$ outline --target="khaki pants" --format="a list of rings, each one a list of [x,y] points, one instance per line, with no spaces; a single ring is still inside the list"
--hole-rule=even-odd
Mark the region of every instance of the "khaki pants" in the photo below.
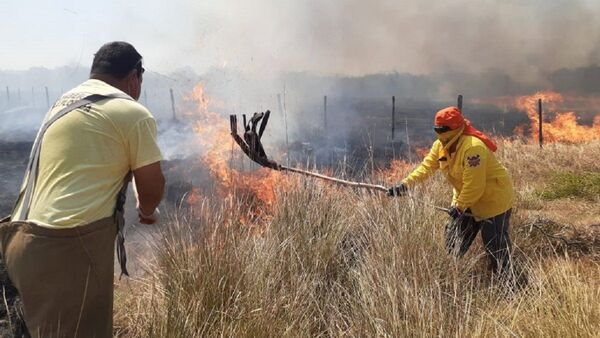
[[[113,278],[114,268],[114,245],[116,230],[114,219],[110,217],[79,227],[64,229],[52,229],[44,228],[28,222],[17,222],[5,223],[0,226],[0,250],[10,278],[22,298],[25,321],[31,337],[112,337]]]

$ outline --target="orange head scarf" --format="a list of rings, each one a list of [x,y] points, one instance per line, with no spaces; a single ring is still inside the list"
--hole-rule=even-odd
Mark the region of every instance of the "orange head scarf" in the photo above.
[[[493,141],[489,137],[478,130],[471,125],[470,121],[464,118],[460,110],[456,107],[449,107],[439,111],[436,113],[434,122],[436,126],[446,126],[453,130],[465,126],[464,130],[462,134],[476,137],[486,144],[487,147],[494,152],[497,150],[497,147]]]

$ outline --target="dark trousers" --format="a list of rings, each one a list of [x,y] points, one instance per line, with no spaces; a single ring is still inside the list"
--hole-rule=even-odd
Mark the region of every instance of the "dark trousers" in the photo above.
[[[510,250],[511,244],[508,231],[511,209],[507,211],[487,220],[477,221],[472,217],[464,216],[451,220],[446,226],[445,232],[446,242],[446,247],[450,253],[454,253],[457,257],[462,257],[468,250],[480,230],[487,255],[490,261],[490,266],[493,272],[498,273],[505,273],[509,271],[511,267]]]

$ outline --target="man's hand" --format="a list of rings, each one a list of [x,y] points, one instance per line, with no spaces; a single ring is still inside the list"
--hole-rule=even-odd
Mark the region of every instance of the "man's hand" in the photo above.
[[[453,219],[457,219],[461,217],[463,214],[463,212],[458,208],[454,206],[448,209],[448,213]]]
[[[403,183],[399,184],[401,185],[394,186],[389,188],[387,194],[388,196],[393,197],[399,196],[403,196],[407,194],[408,190],[407,186]]]
[[[155,208],[153,212],[150,214],[145,214],[139,206],[137,206],[138,215],[139,219],[139,223],[144,224],[155,224],[159,219],[160,213],[158,208]]]

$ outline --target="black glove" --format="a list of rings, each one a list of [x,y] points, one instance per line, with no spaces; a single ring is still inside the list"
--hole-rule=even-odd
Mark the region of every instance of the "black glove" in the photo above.
[[[402,196],[406,195],[406,194],[408,191],[408,189],[406,185],[402,183],[401,184],[397,186],[391,187],[388,190],[387,195],[391,197]]]
[[[451,217],[454,219],[460,218],[463,214],[463,212],[458,209],[458,208],[454,206],[450,208],[449,207],[448,213],[450,216]]]

